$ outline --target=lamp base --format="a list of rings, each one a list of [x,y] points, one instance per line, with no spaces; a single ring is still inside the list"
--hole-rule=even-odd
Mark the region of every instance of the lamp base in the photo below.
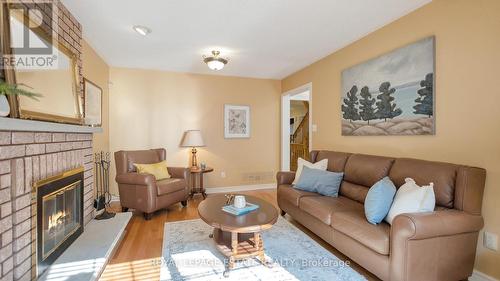
[[[194,146],[192,149],[192,162],[191,164],[192,168],[196,168],[198,167],[197,160],[197,155],[196,157],[197,150]]]

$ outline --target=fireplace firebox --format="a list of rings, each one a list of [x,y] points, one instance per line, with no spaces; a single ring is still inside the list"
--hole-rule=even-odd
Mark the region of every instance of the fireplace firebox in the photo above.
[[[40,181],[34,184],[36,190],[37,234],[37,242],[36,246],[37,254],[37,276],[39,276],[64,252],[83,231],[83,182],[84,178],[83,167],[80,167]]]

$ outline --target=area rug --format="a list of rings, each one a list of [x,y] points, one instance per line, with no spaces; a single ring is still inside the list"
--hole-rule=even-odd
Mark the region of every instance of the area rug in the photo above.
[[[234,269],[230,271],[229,276],[223,277],[225,257],[216,248],[213,241],[209,236],[213,229],[201,220],[192,220],[166,223],[164,227],[164,236],[160,280],[273,280],[341,281],[357,281],[366,279],[316,242],[285,219],[280,217],[276,224],[270,229],[263,233],[264,244],[267,261],[272,264],[268,268],[255,259],[237,262]]]

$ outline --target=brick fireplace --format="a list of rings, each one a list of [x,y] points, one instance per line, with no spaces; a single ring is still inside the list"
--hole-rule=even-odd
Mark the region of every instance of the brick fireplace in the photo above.
[[[37,199],[33,190],[33,184],[41,180],[81,167],[83,168],[83,180],[82,184],[83,192],[83,228],[94,216],[93,201],[94,197],[93,186],[93,152],[92,143],[93,133],[103,131],[98,128],[5,118],[0,118],[0,280],[4,281],[17,280],[31,280],[36,278],[37,274],[36,266],[37,262]],[[59,0],[38,1],[28,0],[16,0],[16,2],[31,8],[35,7],[42,13],[43,17],[41,28],[48,33],[54,32],[58,41],[75,54],[77,59],[78,92],[83,93],[82,58],[82,26]]]
[[[37,261],[36,252],[36,199],[32,195],[33,183],[38,181],[83,166],[83,220],[86,225],[94,216],[93,200],[94,196],[93,188],[92,133],[34,132],[0,131],[0,266],[3,280],[30,280],[37,275],[35,267]]]

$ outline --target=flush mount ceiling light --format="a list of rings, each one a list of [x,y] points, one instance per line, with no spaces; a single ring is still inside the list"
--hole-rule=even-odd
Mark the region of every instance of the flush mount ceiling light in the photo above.
[[[216,71],[220,70],[228,63],[228,59],[220,57],[219,58],[220,53],[219,51],[213,50],[212,52],[212,56],[203,56],[203,60],[211,70],[215,70]]]
[[[149,28],[145,26],[138,25],[134,25],[136,26],[133,26],[133,30],[140,34],[140,35],[145,36],[149,34],[152,30]]]

